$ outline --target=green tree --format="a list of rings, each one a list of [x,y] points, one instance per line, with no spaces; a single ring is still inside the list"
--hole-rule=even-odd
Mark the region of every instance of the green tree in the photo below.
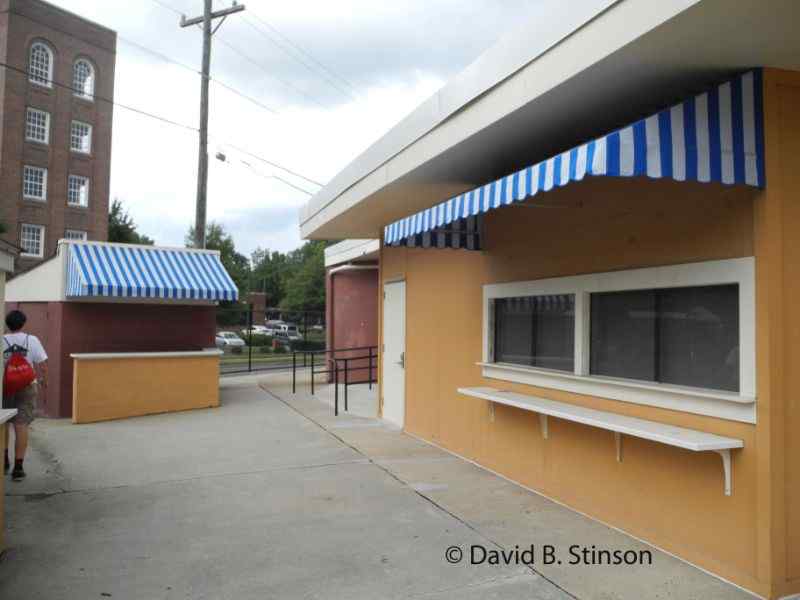
[[[250,264],[247,257],[237,252],[233,238],[222,225],[215,222],[209,222],[206,227],[206,248],[219,251],[221,261],[239,290],[240,299],[244,299],[250,290],[249,282],[250,278]],[[190,227],[185,239],[185,245],[190,248],[195,247],[194,227]]]
[[[119,199],[114,199],[109,213],[109,227],[108,238],[110,242],[149,245],[154,245],[154,240],[145,235],[138,233],[136,225],[132,218],[124,208]]]
[[[252,286],[252,291],[259,291],[267,294],[267,301],[272,306],[279,306],[285,295],[286,285],[292,268],[288,260],[288,256],[281,252],[258,248],[251,254],[251,262],[252,274],[251,278]]]
[[[294,267],[286,283],[286,290],[280,306],[287,310],[323,311],[325,307],[326,290],[325,284],[324,250],[327,245],[325,241],[308,241],[300,248],[289,253],[289,258]]]

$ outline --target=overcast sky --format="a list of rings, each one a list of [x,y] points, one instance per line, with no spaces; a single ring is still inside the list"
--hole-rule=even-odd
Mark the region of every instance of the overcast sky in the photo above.
[[[276,169],[231,147],[235,145],[323,184],[514,25],[530,17],[539,0],[402,0],[397,3],[369,0],[294,0],[290,2],[247,0],[247,11],[228,18],[215,38],[212,77],[257,101],[262,107],[215,84],[211,85],[209,219],[219,221],[233,234],[239,250],[248,256],[257,247],[286,251],[300,245],[296,211],[308,196],[269,176],[278,175],[313,193],[318,186]],[[159,3],[194,17],[202,11],[202,0],[51,0],[56,4],[116,30],[119,34],[115,91],[116,101],[195,127],[199,117],[199,75],[134,46],[131,41],[198,70],[201,56],[201,30],[178,28],[178,16]],[[164,245],[182,245],[187,228],[193,223],[196,192],[197,134],[116,108],[114,118],[111,195],[122,200],[144,233]],[[228,157],[225,163],[213,159],[219,150]],[[215,0],[215,10],[229,5],[229,1]]]

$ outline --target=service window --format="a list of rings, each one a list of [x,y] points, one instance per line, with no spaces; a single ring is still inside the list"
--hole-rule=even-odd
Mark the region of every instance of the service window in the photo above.
[[[573,372],[574,367],[575,309],[574,295],[564,294],[560,295],[534,296],[496,299],[495,304],[495,362],[507,363]]]
[[[484,285],[483,290],[484,333],[481,365],[483,377],[601,398],[617,400],[747,422],[755,422],[756,384],[755,337],[755,263],[752,257]]]
[[[739,391],[739,285],[691,287],[595,293],[590,296],[591,315],[590,374],[624,378],[727,391]]]

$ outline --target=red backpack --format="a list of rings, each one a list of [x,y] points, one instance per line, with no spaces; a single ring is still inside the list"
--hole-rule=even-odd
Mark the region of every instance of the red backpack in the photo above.
[[[16,345],[12,345],[4,338],[9,347],[7,351],[11,353],[5,365],[3,385],[3,396],[10,396],[18,392],[31,384],[35,381],[36,377],[35,371],[31,365],[26,359],[28,349]]]

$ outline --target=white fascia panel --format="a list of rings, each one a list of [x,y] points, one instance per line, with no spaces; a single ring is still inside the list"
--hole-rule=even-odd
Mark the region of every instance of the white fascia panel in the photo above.
[[[476,84],[466,73],[457,77],[349,165],[300,210],[301,237],[309,237],[323,225],[389,184],[481,130],[561,84],[643,35],[696,4],[700,0],[667,0],[655,3],[650,0],[608,1],[596,7],[583,21],[570,21],[571,29],[540,54],[529,55],[527,64],[510,63],[502,51],[489,50],[464,72],[474,67],[491,72],[494,78],[486,80],[482,98],[474,94]],[[530,42],[530,30],[521,29],[513,34]],[[442,103],[443,107],[438,113],[431,106]],[[512,43],[502,40],[498,46]],[[563,3],[571,9],[574,5]]]

